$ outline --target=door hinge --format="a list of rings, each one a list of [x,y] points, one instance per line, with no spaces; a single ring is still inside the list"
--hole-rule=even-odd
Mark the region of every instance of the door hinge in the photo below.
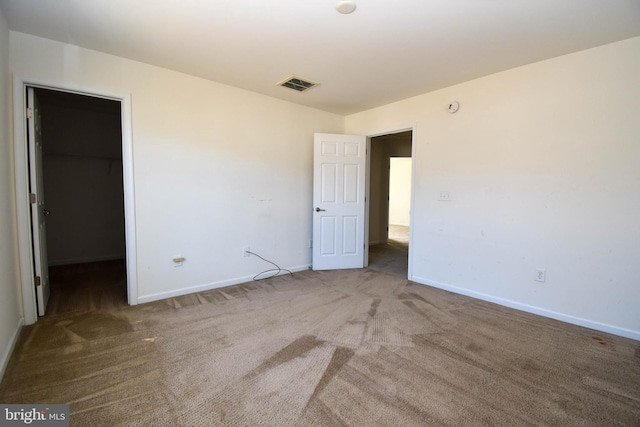
[[[34,111],[33,108],[29,107],[28,109],[27,107],[26,113],[27,119],[32,119],[34,115]]]
[[[37,202],[37,197],[35,193],[30,193],[30,203],[32,203],[32,204]]]
[[[35,285],[37,286],[41,286],[41,277],[39,276],[35,276]]]

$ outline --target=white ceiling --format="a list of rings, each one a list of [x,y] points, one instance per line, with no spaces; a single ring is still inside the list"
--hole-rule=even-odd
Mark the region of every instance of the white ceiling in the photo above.
[[[12,30],[73,44],[178,71],[339,114],[350,114],[507,69],[580,50],[640,35],[640,0],[356,0],[357,8],[352,15],[342,15],[335,10],[336,0],[0,0],[0,6]],[[292,74],[318,82],[319,86],[303,93],[276,86],[278,82]]]

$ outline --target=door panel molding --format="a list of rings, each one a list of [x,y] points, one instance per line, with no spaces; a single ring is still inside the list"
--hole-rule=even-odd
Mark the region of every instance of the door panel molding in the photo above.
[[[366,137],[357,135],[328,134],[316,133],[314,137],[314,181],[313,200],[314,204],[312,266],[314,270],[350,268],[360,268],[364,267],[365,247],[365,203]]]

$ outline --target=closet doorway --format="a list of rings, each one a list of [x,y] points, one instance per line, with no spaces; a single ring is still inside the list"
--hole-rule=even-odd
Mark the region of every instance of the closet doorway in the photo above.
[[[123,180],[121,102],[114,100],[42,88],[34,88],[39,107],[41,125],[43,178],[39,190],[44,193],[46,208],[46,247],[48,275],[51,293],[46,305],[45,315],[100,309],[104,306],[127,305],[125,224]]]

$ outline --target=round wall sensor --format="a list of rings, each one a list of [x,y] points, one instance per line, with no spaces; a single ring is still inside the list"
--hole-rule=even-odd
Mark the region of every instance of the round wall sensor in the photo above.
[[[349,14],[353,12],[356,8],[356,4],[352,1],[350,0],[342,0],[337,3],[336,8],[337,11],[343,14]]]
[[[455,101],[452,101],[448,106],[448,110],[450,113],[454,113],[458,111],[459,107],[459,102]]]

